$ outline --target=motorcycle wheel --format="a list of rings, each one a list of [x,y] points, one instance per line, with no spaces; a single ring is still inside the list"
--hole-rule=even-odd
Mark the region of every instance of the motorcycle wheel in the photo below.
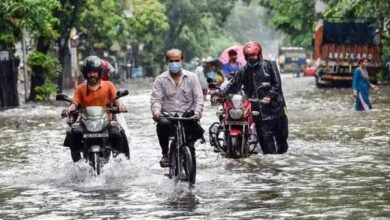
[[[228,142],[230,142],[228,146],[228,157],[231,158],[235,158],[237,157],[236,150],[240,149],[239,140],[240,139],[236,136],[230,136],[230,141]]]
[[[91,153],[90,157],[91,164],[96,174],[96,175],[100,175],[101,171],[101,163],[100,156],[98,152],[93,152],[95,153]]]
[[[238,142],[240,142],[240,150],[241,148],[240,155],[241,157],[245,157],[245,158],[249,156],[249,147],[247,141],[243,140]]]
[[[184,168],[184,172],[185,176],[184,177],[184,181],[188,181],[190,185],[190,187],[194,185],[196,180],[196,161],[194,153],[191,151],[190,146],[186,145],[183,145],[180,149],[180,159],[181,167]]]
[[[123,143],[124,149],[124,153],[126,157],[126,158],[130,159],[130,151],[128,141],[126,136],[124,136]]]

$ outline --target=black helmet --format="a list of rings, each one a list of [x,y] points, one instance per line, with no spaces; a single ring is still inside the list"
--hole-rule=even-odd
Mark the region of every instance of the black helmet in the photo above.
[[[92,71],[96,71],[98,74],[99,78],[101,78],[103,69],[102,66],[102,61],[99,57],[95,56],[87,56],[89,57],[85,58],[81,67],[81,70],[84,78],[86,79],[87,77],[87,73]]]

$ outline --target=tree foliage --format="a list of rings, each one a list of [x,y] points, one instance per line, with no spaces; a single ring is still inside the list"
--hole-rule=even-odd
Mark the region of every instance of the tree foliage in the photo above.
[[[234,0],[227,0],[222,2],[218,0],[200,0],[196,1],[190,0],[160,0],[166,8],[166,14],[168,18],[168,22],[170,27],[169,31],[165,34],[164,43],[164,49],[175,48],[183,49],[188,60],[192,58],[192,57],[206,55],[209,51],[214,39],[224,34],[223,30],[221,28],[233,8],[236,1]]]
[[[236,4],[224,27],[227,33],[226,36],[232,36],[232,38],[240,44],[243,44],[251,40],[255,40],[261,43],[263,50],[264,54],[275,54],[277,51],[282,38],[283,38],[283,34],[281,31],[277,31],[275,27],[267,25],[268,17],[267,10],[256,2],[245,4]]]
[[[284,1],[276,0],[259,0],[260,5],[261,5],[269,10],[269,15],[271,24],[288,35],[287,43],[288,42],[292,44],[298,46],[310,47],[314,25],[316,21],[315,6],[315,0],[282,0]]]
[[[164,31],[168,28],[163,6],[156,0],[104,0],[100,1],[90,0],[86,0],[87,2],[85,7],[81,13],[80,24],[80,28],[87,36],[88,45],[90,50],[99,49],[106,49],[111,47],[113,42],[117,42],[121,45],[146,43],[153,40],[160,33]]]
[[[58,21],[53,15],[52,11],[59,7],[59,4],[57,0],[21,0],[17,1],[11,0],[2,0],[0,3],[0,28],[1,32],[0,37],[0,45],[6,48],[12,47],[20,38],[23,30],[37,37],[52,38],[58,36],[58,33],[54,27]]]

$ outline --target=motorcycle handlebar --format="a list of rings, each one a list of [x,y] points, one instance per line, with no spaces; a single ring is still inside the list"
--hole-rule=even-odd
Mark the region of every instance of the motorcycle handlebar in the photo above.
[[[127,111],[120,111],[119,108],[115,107],[109,107],[111,108],[106,108],[106,111],[114,114],[122,113],[126,113],[129,111],[125,110]]]
[[[79,115],[80,110],[74,110],[70,112],[69,113],[67,116],[66,111],[68,109],[64,109],[61,113],[61,117],[63,118],[77,115],[78,113]]]
[[[66,109],[64,109],[61,113],[61,117],[63,118],[72,116],[76,116],[77,115],[81,112],[82,112],[82,109],[72,110],[74,111],[69,112],[68,116],[66,113]],[[116,107],[112,107],[110,108],[106,108],[106,111],[114,114],[122,113],[126,113],[129,111],[125,110],[127,111],[121,111]]]

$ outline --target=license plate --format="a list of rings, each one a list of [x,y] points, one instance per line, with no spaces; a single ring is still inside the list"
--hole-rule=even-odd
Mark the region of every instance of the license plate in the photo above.
[[[96,138],[109,137],[108,133],[86,133],[88,134],[83,134],[83,138]]]

